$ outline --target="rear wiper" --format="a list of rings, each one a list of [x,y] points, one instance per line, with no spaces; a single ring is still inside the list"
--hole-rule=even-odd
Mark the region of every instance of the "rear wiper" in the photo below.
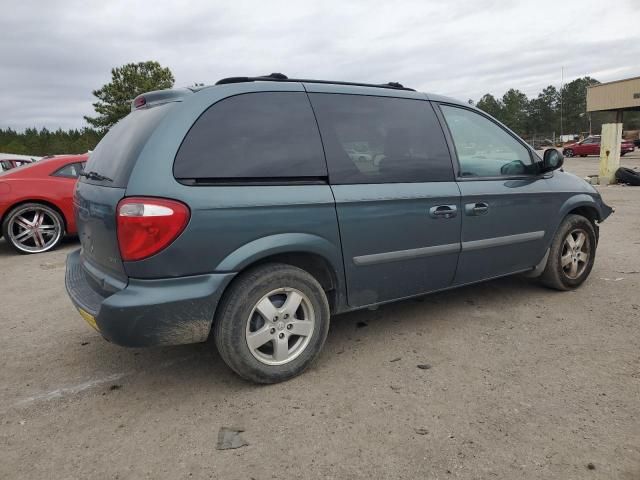
[[[99,181],[103,181],[114,182],[111,178],[104,176],[94,171],[92,171],[86,172],[84,171],[79,173],[79,175],[86,178],[90,180]]]

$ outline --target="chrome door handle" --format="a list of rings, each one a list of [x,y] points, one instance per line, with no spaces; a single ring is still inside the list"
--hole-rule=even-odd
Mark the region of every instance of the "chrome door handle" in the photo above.
[[[438,206],[434,206],[429,209],[429,213],[432,218],[441,219],[446,219],[455,217],[457,214],[457,205],[440,205]]]
[[[469,216],[477,216],[486,215],[489,210],[489,205],[484,202],[473,203],[465,204],[465,214]]]

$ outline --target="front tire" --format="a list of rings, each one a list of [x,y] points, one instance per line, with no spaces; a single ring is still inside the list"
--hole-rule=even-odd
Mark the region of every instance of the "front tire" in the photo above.
[[[275,383],[285,381],[302,373],[318,355],[324,344],[329,329],[330,313],[328,302],[322,287],[308,272],[293,266],[273,263],[260,266],[250,270],[236,279],[224,296],[216,314],[214,336],[217,348],[224,362],[242,378],[258,383]]]
[[[567,216],[560,226],[552,243],[547,264],[540,278],[541,283],[550,288],[565,291],[577,288],[587,279],[592,269],[595,259],[597,240],[593,224],[584,216],[571,214]]]
[[[7,242],[17,251],[22,254],[29,254],[42,253],[53,249],[58,246],[64,237],[65,225],[63,218],[55,209],[40,203],[25,203],[14,208],[7,214],[2,224],[2,233]]]
[[[564,156],[567,157],[573,157],[574,155],[574,151],[571,149],[565,149],[563,153]]]

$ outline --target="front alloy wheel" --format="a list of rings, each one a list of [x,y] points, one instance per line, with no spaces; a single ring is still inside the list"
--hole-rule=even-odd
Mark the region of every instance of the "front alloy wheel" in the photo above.
[[[540,281],[548,287],[559,290],[570,290],[578,287],[587,279],[593,267],[596,253],[596,246],[597,240],[595,226],[589,219],[577,214],[570,214],[563,221],[555,235],[550,247],[547,263],[543,272],[540,277]]]
[[[564,240],[561,261],[562,268],[566,276],[570,279],[575,280],[583,274],[588,264],[591,254],[590,241],[585,231],[581,229],[575,229],[568,234]]]

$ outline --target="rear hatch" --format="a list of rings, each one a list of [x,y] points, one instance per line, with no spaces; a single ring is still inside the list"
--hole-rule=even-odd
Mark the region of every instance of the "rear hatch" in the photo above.
[[[119,251],[116,224],[116,210],[118,203],[125,195],[127,183],[139,155],[150,136],[159,123],[175,105],[175,103],[165,103],[160,105],[135,110],[111,128],[91,154],[85,167],[85,173],[94,175],[88,178],[82,177],[77,184],[74,199],[79,238],[82,246],[81,259],[85,271],[104,294],[108,294],[120,289],[127,283],[127,277]]]

